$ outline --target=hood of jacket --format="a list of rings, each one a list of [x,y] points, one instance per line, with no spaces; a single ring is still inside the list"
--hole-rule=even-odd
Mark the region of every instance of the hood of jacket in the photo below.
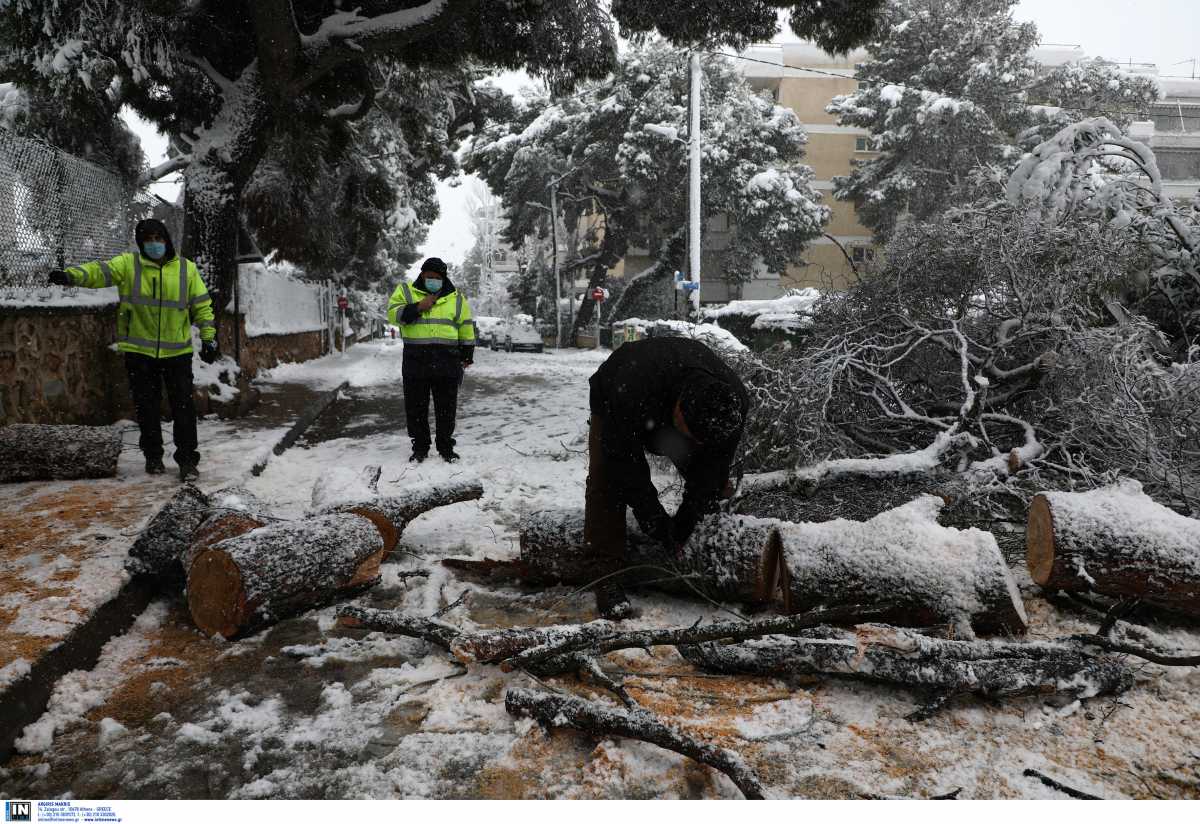
[[[143,245],[145,238],[151,231],[156,230],[165,238],[166,251],[163,261],[164,264],[176,257],[176,252],[171,235],[163,221],[153,218],[139,220],[135,227],[135,241],[139,252],[145,255]]]

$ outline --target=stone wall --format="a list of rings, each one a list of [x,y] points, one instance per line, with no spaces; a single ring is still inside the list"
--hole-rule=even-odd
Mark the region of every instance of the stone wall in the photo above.
[[[0,425],[22,422],[104,425],[133,415],[122,357],[111,347],[115,342],[116,308],[115,304],[105,307],[0,307]]]
[[[262,335],[252,338],[247,335],[245,329],[245,315],[236,316],[240,324],[240,340],[239,361],[243,375],[249,378],[255,378],[259,371],[272,368],[280,363],[307,361],[319,357],[325,353],[325,332],[317,331],[280,335]],[[219,344],[222,353],[233,357],[235,353],[234,328],[231,321],[235,316],[229,312],[218,328]]]

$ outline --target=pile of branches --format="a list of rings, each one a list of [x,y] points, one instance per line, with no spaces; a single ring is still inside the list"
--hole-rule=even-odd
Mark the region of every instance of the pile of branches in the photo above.
[[[743,446],[747,471],[808,469],[816,481],[837,467],[838,459],[911,455],[911,459],[879,463],[879,472],[966,473],[982,486],[1034,472],[1040,484],[1105,483],[1116,473],[1137,478],[1153,493],[1192,509],[1200,504],[1200,423],[1199,358],[1174,363],[1162,352],[1156,326],[1124,310],[1115,295],[1141,262],[1139,254],[1090,219],[1069,215],[1053,226],[1007,203],[950,214],[902,229],[888,248],[886,264],[847,292],[827,294],[815,307],[812,327],[803,346],[744,358],[740,365],[757,407]],[[873,474],[861,461],[855,470]]]

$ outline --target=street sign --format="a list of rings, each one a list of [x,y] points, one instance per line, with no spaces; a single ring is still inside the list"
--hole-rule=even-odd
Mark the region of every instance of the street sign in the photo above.
[[[337,299],[337,305],[340,310],[344,310],[348,308],[348,299],[344,296],[339,296]]]
[[[595,301],[599,302],[605,300],[608,296],[608,290],[599,287],[595,287],[591,293],[591,298]]]

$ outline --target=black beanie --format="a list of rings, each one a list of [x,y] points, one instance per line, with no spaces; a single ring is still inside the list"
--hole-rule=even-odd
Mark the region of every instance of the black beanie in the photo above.
[[[428,271],[438,273],[444,276],[447,274],[447,265],[440,258],[432,257],[425,260],[421,266],[421,272]]]
[[[741,400],[735,389],[726,382],[716,378],[694,381],[686,387],[680,397],[680,408],[685,424],[697,441],[704,444],[721,443],[740,436],[744,421]]]

